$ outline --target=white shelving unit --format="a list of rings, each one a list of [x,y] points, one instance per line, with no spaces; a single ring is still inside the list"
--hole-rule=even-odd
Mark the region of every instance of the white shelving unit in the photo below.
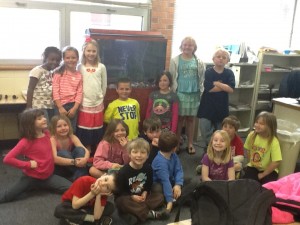
[[[259,63],[257,69],[257,76],[255,88],[255,104],[253,104],[255,111],[255,116],[262,111],[272,111],[272,98],[278,97],[278,93],[280,84],[283,78],[289,74],[293,69],[300,69],[300,55],[287,55],[276,53],[259,53],[258,57],[259,59]]]
[[[246,137],[249,132],[252,128],[253,124],[254,113],[255,113],[253,108],[255,95],[255,89],[257,69],[257,64],[239,63],[235,64],[232,64],[231,68],[235,75],[236,83],[235,91],[231,94],[229,94],[229,110],[230,115],[234,115],[240,120],[241,126],[239,130],[239,136]]]

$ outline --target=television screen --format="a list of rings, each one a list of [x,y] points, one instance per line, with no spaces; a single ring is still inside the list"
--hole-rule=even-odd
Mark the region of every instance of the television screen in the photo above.
[[[108,84],[115,83],[121,77],[129,77],[132,82],[136,82],[153,83],[156,77],[159,73],[165,69],[166,47],[166,42],[160,42],[135,40],[113,39],[98,39],[100,50],[100,54],[101,62],[105,65],[107,70],[107,74]]]

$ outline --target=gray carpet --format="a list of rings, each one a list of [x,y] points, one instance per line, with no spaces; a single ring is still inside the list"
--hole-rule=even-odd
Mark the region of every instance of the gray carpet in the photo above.
[[[54,217],[53,214],[55,206],[60,202],[60,195],[43,191],[34,191],[29,193],[21,199],[10,203],[0,204],[0,225],[59,225],[59,220]],[[197,151],[195,155],[189,155],[186,151],[182,151],[179,155],[182,163],[185,176],[185,184],[192,182],[198,182],[199,178],[195,171],[196,166],[199,164],[200,157],[203,151],[199,143],[194,143]],[[11,185],[17,180],[21,173],[20,171],[14,168],[4,165],[2,161],[4,157],[1,157],[0,163],[0,190]],[[174,222],[175,214],[177,212],[176,208],[172,211],[170,219],[166,221],[148,221],[143,225],[164,225],[168,223]],[[124,221],[120,219],[116,211],[113,215],[113,225],[127,225]],[[190,218],[190,213],[188,208],[184,207],[181,212],[180,219],[184,220]],[[5,151],[1,151],[1,156]]]

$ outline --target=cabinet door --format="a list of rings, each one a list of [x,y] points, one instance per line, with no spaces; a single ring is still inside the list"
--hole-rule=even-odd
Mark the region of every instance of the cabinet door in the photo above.
[[[251,130],[253,117],[253,108],[254,92],[256,80],[256,74],[257,64],[238,63],[240,64],[234,64],[231,68],[234,73],[236,82],[236,86],[233,94],[229,94],[229,106],[230,114],[236,116],[240,120],[241,126],[239,132],[241,136],[246,136],[249,131]]]

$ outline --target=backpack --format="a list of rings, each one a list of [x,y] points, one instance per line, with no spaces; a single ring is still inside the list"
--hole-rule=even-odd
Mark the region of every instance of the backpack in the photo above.
[[[189,203],[191,215],[192,225],[272,225],[271,206],[275,201],[275,197],[274,192],[263,187],[257,181],[248,179],[239,179],[241,180],[229,181],[210,181],[201,183],[196,186],[192,192],[186,194],[179,199],[178,204],[178,210],[176,215],[175,222],[179,221],[181,207],[185,204]]]

